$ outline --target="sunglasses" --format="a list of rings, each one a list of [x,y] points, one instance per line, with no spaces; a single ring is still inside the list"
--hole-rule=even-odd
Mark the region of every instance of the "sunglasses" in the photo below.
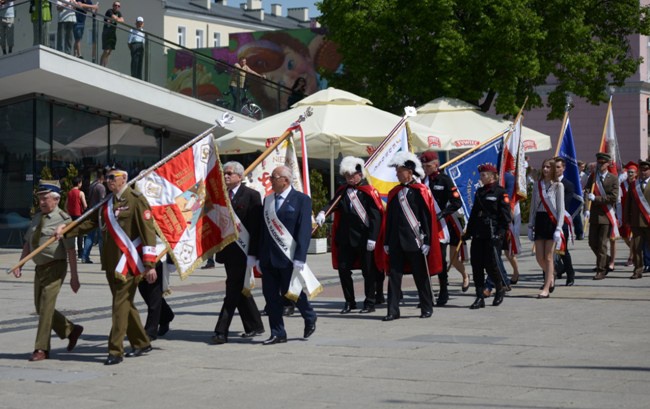
[[[225,174],[223,175],[229,175],[227,176],[235,175],[239,175],[236,173],[231,171],[227,171],[223,173]]]
[[[115,180],[116,177],[120,177],[125,175],[121,174],[110,174],[107,176],[107,180]]]

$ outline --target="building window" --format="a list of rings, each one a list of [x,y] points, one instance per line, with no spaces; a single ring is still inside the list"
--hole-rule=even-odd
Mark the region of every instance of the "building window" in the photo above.
[[[203,45],[204,34],[204,30],[200,29],[197,29],[196,32],[196,48],[201,48],[205,45]]]
[[[180,26],[178,26],[178,39],[177,43],[182,46],[185,46],[186,34],[186,27]]]
[[[221,46],[220,41],[221,43],[221,34],[217,32],[214,32],[213,35],[213,47],[219,47]]]

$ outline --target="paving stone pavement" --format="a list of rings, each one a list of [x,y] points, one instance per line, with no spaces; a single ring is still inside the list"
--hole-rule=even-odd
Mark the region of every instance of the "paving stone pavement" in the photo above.
[[[431,319],[420,319],[415,288],[410,277],[404,279],[405,299],[400,320],[384,323],[385,306],[368,315],[338,313],[343,304],[337,274],[331,267],[329,254],[309,255],[308,262],[326,288],[313,302],[319,316],[316,333],[308,340],[302,340],[303,320],[297,315],[286,319],[289,343],[271,346],[261,346],[268,333],[249,341],[237,337],[243,328],[237,316],[233,321],[228,345],[211,345],[210,340],[224,293],[224,268],[197,271],[185,281],[172,278],[173,294],[167,298],[176,315],[168,335],[153,342],[154,351],[145,356],[127,359],[117,366],[104,366],[110,322],[110,293],[98,264],[80,265],[82,287],[76,296],[66,283],[59,296],[58,309],[85,329],[74,352],[65,352],[67,341],[53,337],[51,359],[33,363],[26,361],[33,348],[37,320],[33,310],[33,263],[28,263],[20,280],[2,273],[0,279],[0,409],[35,408],[279,408],[650,408],[650,277],[630,281],[631,267],[623,267],[628,249],[619,241],[616,270],[603,281],[591,281],[594,258],[585,241],[577,241],[572,251],[577,277],[575,287],[564,287],[561,279],[550,299],[535,300],[541,280],[540,270],[529,250],[519,258],[521,278],[500,307],[492,307],[489,298],[485,309],[473,311],[467,308],[473,300],[473,288],[462,294],[460,274],[451,270],[451,298],[447,307],[436,308]],[[5,270],[18,260],[19,250],[0,250],[0,266]],[[363,298],[361,275],[355,273],[357,300],[361,306]],[[260,308],[264,305],[259,279],[254,294]],[[144,312],[142,300],[137,296],[138,307]],[[523,238],[525,249],[531,245]]]

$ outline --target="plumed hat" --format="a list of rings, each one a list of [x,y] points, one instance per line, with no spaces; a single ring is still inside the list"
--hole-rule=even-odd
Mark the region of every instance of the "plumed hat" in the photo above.
[[[363,159],[357,157],[351,156],[347,156],[342,159],[340,166],[339,173],[343,176],[347,174],[363,173],[364,167],[364,163]]]
[[[420,178],[425,176],[425,174],[420,161],[415,154],[409,152],[401,151],[394,155],[388,165],[395,167],[404,167],[409,169],[413,171],[414,175]]]

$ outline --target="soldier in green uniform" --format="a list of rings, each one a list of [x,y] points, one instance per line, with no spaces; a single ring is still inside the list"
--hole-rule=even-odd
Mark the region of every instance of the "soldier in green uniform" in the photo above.
[[[38,361],[49,358],[51,331],[53,330],[62,339],[69,338],[67,350],[72,351],[76,345],[79,337],[83,331],[83,327],[72,323],[65,316],[55,309],[56,300],[67,272],[67,266],[66,255],[70,263],[71,277],[70,283],[72,290],[76,293],[80,286],[77,271],[75,247],[73,239],[67,239],[63,241],[55,241],[32,258],[36,265],[34,283],[34,301],[39,320],[34,351],[28,361]],[[48,181],[42,180],[37,191],[40,212],[35,215],[25,237],[26,241],[21,255],[21,259],[25,258],[28,254],[51,238],[57,226],[71,221],[70,216],[58,207],[60,199],[60,189],[58,181]],[[13,270],[14,277],[18,278],[22,277],[21,267]]]
[[[158,277],[155,269],[156,255],[155,249],[156,235],[150,208],[143,195],[127,185],[128,174],[125,170],[112,169],[107,176],[108,189],[112,192],[112,197],[84,221],[66,233],[66,237],[84,234],[100,226],[103,239],[103,246],[101,254],[102,267],[105,271],[113,298],[112,307],[112,327],[109,336],[109,354],[104,365],[113,365],[122,362],[123,357],[137,357],[152,350],[150,340],[143,328],[138,311],[134,304],[134,297],[139,282],[144,278],[150,283],[154,283]],[[124,355],[123,340],[126,334],[132,347],[132,351]],[[56,234],[60,234],[64,226],[59,226]]]

